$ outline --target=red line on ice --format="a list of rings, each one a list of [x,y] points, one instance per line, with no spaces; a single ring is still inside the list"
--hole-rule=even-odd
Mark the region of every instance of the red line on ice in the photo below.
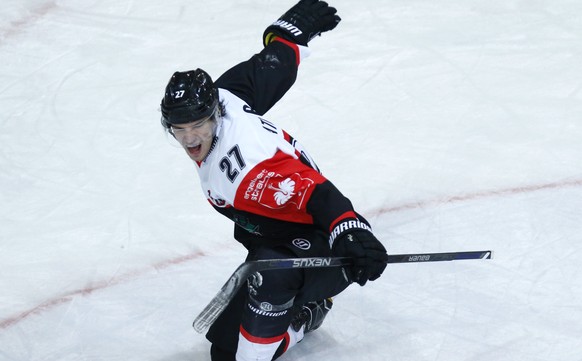
[[[582,179],[574,179],[542,184],[525,186],[503,189],[492,190],[470,193],[466,193],[452,196],[402,204],[398,206],[380,208],[366,213],[372,216],[377,216],[388,213],[392,213],[414,209],[422,208],[444,204],[471,201],[486,198],[490,198],[500,196],[508,196],[534,192],[538,191],[582,186]]]
[[[0,29],[0,42],[5,39],[13,36],[21,32],[25,28],[46,15],[54,9],[58,7],[55,1],[51,1],[43,4],[33,9],[25,16],[17,20],[11,22],[7,29]]]
[[[204,255],[202,252],[196,252],[188,255],[160,262],[148,268],[131,272],[112,279],[107,281],[103,281],[95,285],[74,291],[68,293],[53,299],[48,300],[33,308],[17,315],[0,321],[0,329],[6,329],[24,320],[33,315],[38,315],[48,311],[62,304],[72,301],[74,297],[88,295],[96,291],[114,286],[137,278],[154,270],[162,270],[172,266],[182,264],[196,259]],[[575,179],[536,185],[535,185],[468,193],[435,199],[409,203],[394,207],[380,208],[366,213],[377,216],[384,214],[434,206],[441,204],[464,202],[499,196],[508,196],[545,190],[558,189],[582,186],[582,179]]]
[[[85,296],[91,294],[96,291],[104,289],[126,282],[136,279],[143,275],[156,270],[159,271],[170,267],[188,262],[205,255],[201,252],[196,252],[191,254],[168,260],[162,261],[144,269],[133,271],[105,281],[102,281],[85,288],[79,289],[46,301],[33,308],[23,312],[17,315],[0,321],[0,329],[6,329],[24,320],[33,315],[38,315],[48,311],[58,306],[72,301],[77,296]]]

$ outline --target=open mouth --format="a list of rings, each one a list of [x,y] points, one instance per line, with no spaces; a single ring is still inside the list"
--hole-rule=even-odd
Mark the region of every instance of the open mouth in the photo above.
[[[187,147],[188,152],[192,155],[196,155],[200,152],[201,148],[201,144],[199,144],[199,145],[191,147]]]

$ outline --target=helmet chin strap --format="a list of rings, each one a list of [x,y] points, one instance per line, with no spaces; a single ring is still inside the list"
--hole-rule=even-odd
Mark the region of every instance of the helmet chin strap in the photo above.
[[[205,157],[204,162],[212,152],[214,149],[219,138],[218,135],[220,133],[222,126],[222,115],[218,114],[213,121],[214,121],[213,130],[212,135],[213,133],[213,137],[211,145],[207,154]]]
[[[219,130],[222,126],[222,115],[220,114],[216,114],[212,120],[213,123],[212,128],[212,134],[214,138],[216,137]]]

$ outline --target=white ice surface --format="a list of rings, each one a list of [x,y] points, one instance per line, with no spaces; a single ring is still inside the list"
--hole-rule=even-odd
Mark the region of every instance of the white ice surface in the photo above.
[[[409,360],[446,361],[582,360],[582,14],[580,0],[387,0],[361,1],[333,0],[343,20],[335,30],[311,41],[312,55],[301,64],[297,84],[267,116],[303,142],[323,170],[369,220],[390,253],[435,252],[494,249],[494,260],[390,265],[381,279],[362,288],[355,285],[339,296],[324,326],[281,359],[287,361]],[[207,341],[191,329],[191,322],[244,257],[243,249],[232,238],[232,224],[212,210],[201,194],[195,169],[184,153],[168,144],[159,123],[159,102],[172,72],[202,67],[215,77],[260,49],[263,29],[294,3],[268,0],[218,1],[4,0],[0,16],[0,360],[109,360],[209,361]]]

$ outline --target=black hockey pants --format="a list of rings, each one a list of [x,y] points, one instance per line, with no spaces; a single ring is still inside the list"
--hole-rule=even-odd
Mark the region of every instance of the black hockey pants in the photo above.
[[[258,322],[254,322],[252,333],[268,337],[270,333],[281,333],[286,330],[295,311],[307,302],[319,300],[337,295],[349,285],[340,267],[328,268],[296,269],[290,270],[274,270],[261,272],[262,284],[259,288],[242,287],[224,311],[210,328],[206,335],[207,339],[212,343],[211,354],[212,361],[234,361],[237,348],[240,328],[243,318],[251,317],[248,305],[258,302],[268,302],[274,305],[280,305],[293,299],[293,306],[284,317],[273,318]],[[314,231],[299,235],[289,240],[281,240],[273,247],[262,245],[250,250],[247,260],[298,257],[327,257],[331,255],[326,233]],[[286,348],[284,339],[273,359],[279,357]],[[253,294],[249,296],[249,288]]]

